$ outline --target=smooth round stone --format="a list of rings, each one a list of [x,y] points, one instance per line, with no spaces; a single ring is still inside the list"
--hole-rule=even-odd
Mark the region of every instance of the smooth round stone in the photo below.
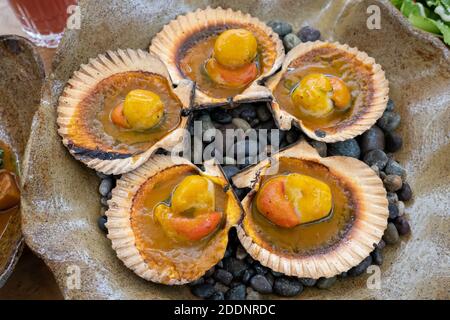
[[[383,151],[379,149],[375,149],[368,152],[364,157],[364,162],[370,166],[376,165],[380,170],[384,169],[388,161],[389,160],[387,156]]]
[[[322,158],[327,156],[327,145],[325,142],[313,140],[310,143],[316,150]]]
[[[100,202],[103,206],[108,207],[108,203],[106,202],[108,202],[108,198],[106,197],[101,197]]]
[[[247,267],[246,263],[242,260],[237,259],[233,257],[229,257],[229,258],[224,259],[224,269],[231,273],[235,278],[241,277],[244,273],[247,268]]]
[[[292,25],[286,22],[277,20],[272,20],[267,23],[268,26],[272,28],[272,30],[276,33],[281,37],[282,37],[292,32]]]
[[[217,269],[216,271],[215,269],[214,276],[213,274],[215,280],[225,285],[230,285],[233,279],[233,275],[229,272],[223,269]]]
[[[251,129],[251,125],[245,120],[240,118],[233,118],[232,121],[233,124],[238,128],[243,130],[244,132],[248,130],[249,129]]]
[[[238,172],[239,172],[239,170],[236,166],[228,165],[222,168],[227,178],[229,179]]]
[[[393,111],[395,107],[394,101],[391,99],[389,99],[387,104],[386,111]]]
[[[112,189],[113,187],[114,182],[113,179],[108,177],[102,180],[99,186],[99,192],[102,196],[106,197]]]
[[[396,129],[399,125],[401,120],[401,116],[397,113],[390,111],[385,111],[382,116],[377,122],[377,125],[382,129],[387,132],[390,132]]]
[[[332,287],[336,282],[337,281],[337,277],[333,277],[329,278],[319,278],[316,284],[316,287],[320,289],[328,289]]]
[[[397,205],[389,203],[388,207],[389,213],[389,219],[393,220],[399,216],[399,210]]]
[[[403,181],[406,177],[407,173],[406,171],[399,163],[392,159],[389,159],[389,160],[385,168],[385,171],[387,175],[396,175],[401,177]]]
[[[100,230],[106,233],[108,232],[106,225],[105,225],[107,221],[107,217],[103,215],[99,217],[97,221],[98,226]]]
[[[389,222],[383,236],[383,239],[386,243],[390,245],[395,244],[399,241],[399,234],[395,225],[391,222]]]
[[[257,274],[261,274],[265,275],[268,271],[268,268],[267,268],[263,266],[258,262],[256,262],[253,266],[253,267],[255,270]]]
[[[280,277],[284,275],[283,273],[272,270],[270,270],[272,275],[275,277]]]
[[[299,279],[303,286],[308,287],[312,287],[316,285],[317,281],[316,279],[308,278],[301,278]]]
[[[252,120],[256,119],[256,111],[255,107],[251,106],[251,107],[250,106],[243,108],[243,109],[240,114],[240,118],[244,119],[245,120],[250,123]]]
[[[301,28],[298,34],[299,37],[302,42],[314,41],[319,40],[321,35],[319,30],[313,28],[309,26],[307,26],[302,28]]]
[[[205,279],[205,284],[209,284],[214,286],[216,282],[214,278],[210,277],[206,278]]]
[[[246,287],[244,284],[240,284],[228,290],[225,294],[225,299],[228,300],[245,300],[246,296]]]
[[[284,277],[280,277],[275,279],[273,287],[273,291],[278,295],[286,297],[290,297],[295,296],[299,294],[303,291],[303,287],[299,280],[292,278]]]
[[[206,299],[212,296],[216,291],[213,285],[204,283],[205,284],[201,284],[197,285],[191,287],[191,293],[196,296],[200,298]]]
[[[372,263],[376,265],[381,266],[383,264],[384,258],[382,252],[382,250],[377,247],[371,254],[372,258]]]
[[[211,119],[216,122],[222,124],[227,124],[231,123],[232,119],[232,116],[224,110],[222,109],[217,109],[212,111],[211,112]]]
[[[395,219],[394,224],[400,236],[401,234],[402,236],[407,234],[410,233],[411,229],[410,230],[410,225],[405,216],[400,216]]]
[[[406,182],[404,182],[401,189],[397,191],[398,198],[399,200],[404,201],[409,201],[412,197],[412,191],[410,185]]]
[[[205,282],[203,277],[200,278],[189,283],[187,284],[190,286],[194,286],[202,284]]]
[[[385,187],[387,191],[392,192],[398,191],[402,186],[402,180],[400,176],[394,175],[387,175],[383,181]]]
[[[393,203],[394,204],[398,203],[398,195],[394,192],[388,192],[387,194],[387,198],[389,202],[389,203]]]
[[[275,278],[271,272],[267,272],[265,276],[268,281],[269,282],[271,286],[273,286]]]
[[[283,44],[285,48],[286,51],[289,51],[299,44],[301,43],[301,41],[299,37],[295,34],[293,33],[289,33],[283,37]]]
[[[359,141],[360,141],[360,145],[361,151],[363,154],[367,153],[369,151],[377,149],[383,150],[385,147],[385,137],[384,133],[379,127],[375,126],[374,126],[362,134]]]
[[[360,156],[360,148],[356,140],[354,139],[351,139],[343,141],[334,143],[328,145],[328,155],[333,156],[346,156],[350,157],[359,158]]]
[[[385,248],[386,244],[384,240],[382,238],[378,244],[377,243],[377,248],[379,248],[381,250]]]
[[[369,256],[364,259],[361,263],[356,266],[352,268],[347,272],[349,276],[358,276],[364,273],[367,269],[372,263],[372,258],[370,254]]]
[[[213,275],[215,271],[215,267],[213,267],[209,269],[203,276],[205,279],[210,277],[213,276]]]
[[[207,299],[209,300],[222,300],[226,299],[224,297],[224,293],[220,292],[216,292]]]
[[[386,151],[391,152],[395,152],[401,149],[401,148],[403,144],[403,140],[401,136],[398,133],[394,132],[388,132],[385,136],[385,147]]]
[[[261,105],[256,108],[256,112],[258,119],[262,122],[268,121],[271,118],[271,114],[267,107],[263,105]]]
[[[214,286],[214,287],[216,291],[224,293],[228,291],[229,289],[229,287],[225,285],[220,282],[217,282]]]
[[[258,292],[251,287],[247,287],[246,291],[247,293],[247,295],[246,299],[249,300],[262,300],[263,298],[263,296]]]
[[[268,280],[264,275],[261,275],[257,274],[250,279],[250,284],[252,288],[258,292],[263,294],[267,294],[272,292],[272,286]]]
[[[250,124],[252,128],[255,128],[259,125],[260,121],[258,118],[254,118],[249,124]]]
[[[111,178],[111,176],[98,171],[96,171],[96,175],[101,179],[103,180],[104,179]],[[0,151],[0,159],[1,157],[1,149]]]
[[[254,269],[246,269],[242,277],[242,282],[245,284],[247,284],[250,280],[255,274],[256,272],[255,273]]]

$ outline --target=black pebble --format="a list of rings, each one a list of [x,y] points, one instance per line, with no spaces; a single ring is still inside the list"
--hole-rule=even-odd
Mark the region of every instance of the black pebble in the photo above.
[[[245,284],[247,284],[250,280],[252,276],[256,273],[254,270],[255,269],[246,269],[242,277],[242,282]]]
[[[394,224],[400,236],[401,235],[405,235],[409,233],[410,233],[411,229],[410,230],[410,225],[408,221],[405,216],[399,216],[394,220]]]
[[[361,152],[364,154],[371,150],[378,149],[383,150],[385,147],[385,137],[384,133],[380,128],[375,125],[368,130],[362,134],[359,141],[360,141]]]
[[[243,261],[235,258],[234,257],[231,257],[224,259],[224,269],[231,273],[235,278],[241,277],[244,273],[247,268],[247,264]]]
[[[308,287],[312,287],[316,284],[317,280],[316,279],[308,278],[301,278],[300,281],[301,282],[303,286]]]
[[[393,111],[395,107],[394,101],[391,99],[389,99],[387,104],[386,111]]]
[[[213,285],[209,284],[199,284],[201,285],[192,286],[191,289],[191,293],[196,296],[200,298],[206,299],[212,296],[216,291]]]
[[[281,296],[290,297],[295,296],[299,294],[303,291],[303,287],[299,280],[294,278],[282,277],[278,277],[280,278],[276,278],[274,282],[273,291],[277,294]]]
[[[320,31],[311,27],[307,26],[299,30],[298,35],[301,41],[303,42],[314,41],[319,40],[321,35]]]
[[[233,279],[233,275],[229,272],[223,269],[217,269],[214,274],[214,279],[219,282],[226,285],[230,285]]]
[[[406,182],[404,182],[401,189],[398,191],[397,192],[398,197],[400,201],[409,201],[412,197],[412,191],[409,184]]]
[[[372,258],[370,255],[364,259],[361,263],[354,267],[350,269],[347,273],[351,276],[357,276],[363,274],[372,263]]]
[[[392,203],[389,203],[388,207],[389,213],[389,219],[393,220],[393,219],[397,218],[399,214],[399,210],[397,205]]]
[[[258,262],[256,262],[253,266],[253,267],[257,274],[263,274],[263,275],[267,273],[268,272],[268,268],[267,268],[263,266]]]
[[[360,156],[360,148],[356,140],[354,139],[351,139],[343,141],[334,143],[328,145],[328,155],[331,156],[346,156],[350,157],[359,158]]]
[[[275,33],[282,37],[292,32],[292,27],[289,23],[282,21],[270,21],[266,24],[271,27]]]
[[[225,298],[224,299],[224,294],[221,292],[215,292],[215,293],[207,299],[212,300],[224,300]]]
[[[212,120],[218,123],[223,124],[227,124],[231,123],[232,119],[232,116],[224,110],[222,109],[217,109],[211,112],[211,116]]]
[[[240,114],[240,117],[250,123],[251,122],[256,118],[256,111],[254,107],[246,107],[248,108],[244,108]]]
[[[250,284],[252,288],[258,292],[263,294],[267,294],[272,292],[272,285],[264,275],[257,274],[250,279]]]
[[[246,296],[246,286],[242,284],[236,286],[235,287],[228,290],[225,294],[225,299],[228,300],[245,300]]]
[[[108,230],[107,229],[105,225],[105,224],[107,221],[107,217],[105,216],[100,216],[97,221],[98,226],[100,229],[102,231],[106,233],[107,233]]]
[[[401,136],[398,133],[394,132],[390,132],[386,134],[385,139],[385,145],[386,151],[391,152],[395,152],[401,149],[403,144],[403,140]]]
[[[377,247],[371,254],[372,258],[373,265],[374,264],[380,266],[383,264],[383,257],[382,250]]]
[[[388,161],[389,160],[387,156],[382,150],[376,149],[368,152],[364,157],[364,162],[370,166],[376,165],[380,170],[384,169]]]
[[[380,128],[387,132],[390,132],[394,130],[399,126],[401,119],[400,115],[394,112],[389,111],[385,111],[380,119],[378,119],[377,124]]]
[[[204,275],[203,277],[206,278],[210,277],[214,274],[215,270],[215,267],[213,267],[207,271]]]

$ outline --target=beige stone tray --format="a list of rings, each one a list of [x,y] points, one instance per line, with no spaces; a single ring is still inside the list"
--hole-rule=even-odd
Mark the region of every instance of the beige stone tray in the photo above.
[[[56,131],[55,106],[59,94],[72,72],[91,57],[110,49],[125,48],[147,48],[153,35],[177,15],[206,5],[230,7],[248,12],[263,20],[278,18],[293,23],[296,28],[309,24],[320,29],[325,40],[337,40],[359,48],[375,58],[384,68],[390,81],[391,96],[402,116],[401,132],[406,142],[398,157],[409,173],[409,181],[416,193],[406,209],[412,225],[412,235],[387,250],[381,276],[381,290],[369,290],[366,285],[367,275],[352,279],[342,279],[328,291],[306,290],[299,298],[330,299],[380,299],[449,298],[450,278],[450,197],[450,52],[439,39],[411,28],[405,19],[386,1],[325,1],[272,0],[250,1],[235,0],[225,1],[211,1],[189,0],[176,5],[172,1],[122,0],[87,1],[81,0],[81,30],[71,30],[67,32],[56,55],[53,72],[47,83],[41,106],[36,115],[27,149],[23,170],[23,230],[27,244],[44,259],[54,273],[65,298],[136,299],[192,298],[187,288],[156,285],[138,278],[116,258],[109,241],[96,225],[100,209],[99,196],[97,190],[99,182],[94,173],[72,158],[62,144]],[[366,25],[367,9],[370,4],[376,4],[381,10],[381,30],[369,30]],[[74,290],[67,287],[67,274],[70,266],[79,266],[81,273],[81,288]]]

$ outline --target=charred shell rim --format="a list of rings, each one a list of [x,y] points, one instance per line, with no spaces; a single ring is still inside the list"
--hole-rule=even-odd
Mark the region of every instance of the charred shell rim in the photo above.
[[[315,161],[329,168],[340,177],[345,177],[345,181],[355,192],[354,196],[358,203],[353,224],[343,239],[327,251],[307,256],[288,255],[278,252],[271,252],[269,246],[251,237],[249,230],[245,229],[244,224],[240,224],[237,229],[239,238],[243,246],[252,257],[273,270],[291,276],[312,278],[331,277],[346,271],[357,265],[373,251],[373,245],[378,243],[382,237],[387,225],[388,214],[386,192],[381,181],[374,171],[360,161],[349,157],[333,157],[321,158],[315,150],[303,141],[298,144],[274,156],[274,158],[288,157]],[[250,214],[250,208],[253,197],[259,189],[261,172],[269,165],[269,160],[265,160],[248,170],[240,173],[233,177],[234,184],[239,187],[251,187],[252,191],[246,196],[242,202],[245,215]]]
[[[228,241],[228,230],[232,227],[239,223],[242,217],[242,209],[238,200],[229,185],[219,166],[211,160],[204,163],[205,170],[201,171],[195,165],[183,158],[169,157],[168,156],[156,155],[151,158],[144,164],[134,171],[123,175],[117,182],[117,186],[112,190],[112,198],[108,201],[109,209],[106,213],[108,220],[106,224],[108,231],[108,237],[112,242],[112,247],[116,252],[119,259],[139,276],[149,281],[170,285],[179,285],[191,282],[199,278],[223,258]],[[146,261],[136,245],[136,239],[131,224],[131,212],[135,196],[143,184],[158,173],[175,166],[186,165],[194,168],[201,174],[205,174],[211,177],[216,177],[220,183],[224,185],[224,190],[231,198],[227,201],[233,201],[232,205],[227,205],[226,213],[227,221],[221,234],[214,235],[223,237],[214,251],[215,257],[215,263],[211,265],[202,265],[197,273],[195,278],[174,278],[171,275],[171,266],[166,265],[160,266],[156,265],[152,265]]]
[[[270,70],[262,74],[246,89],[242,93],[230,98],[234,102],[240,102],[246,100],[270,100],[271,94],[265,87],[258,84],[263,81],[279,69],[285,57],[284,47],[278,35],[268,26],[260,20],[240,11],[234,11],[231,9],[214,8],[208,7],[205,9],[199,9],[194,12],[179,16],[164,27],[153,39],[150,48],[150,52],[160,58],[167,67],[174,83],[177,84],[185,77],[178,67],[178,54],[183,45],[198,33],[204,32],[225,25],[240,25],[244,26],[249,24],[261,30],[273,40],[273,45],[276,52],[276,58]],[[217,105],[230,103],[230,99],[214,98],[198,90],[196,93],[195,105],[199,106],[212,105]]]
[[[106,174],[119,174],[131,171],[141,165],[160,147],[170,148],[179,142],[182,134],[182,129],[187,127],[187,117],[182,115],[178,128],[171,132],[146,151],[138,154],[113,152],[91,147],[95,144],[87,134],[78,132],[72,129],[71,125],[79,105],[96,87],[98,83],[116,74],[134,71],[141,71],[159,75],[167,79],[171,85],[169,74],[161,61],[148,53],[141,50],[120,50],[116,51],[109,51],[105,54],[100,55],[94,59],[90,59],[88,64],[81,65],[68,82],[59,100],[59,104],[57,108],[57,123],[59,127],[58,132],[63,139],[63,143],[74,157],[84,163],[89,167]],[[186,80],[179,83],[174,92],[180,100],[183,108],[189,108],[194,94],[194,84],[190,81]]]
[[[274,97],[272,104],[272,109],[279,127],[284,130],[289,130],[293,124],[300,127],[306,135],[315,140],[328,143],[347,140],[361,134],[375,124],[377,120],[381,117],[387,105],[389,89],[389,85],[384,72],[379,64],[376,64],[375,60],[367,55],[365,52],[360,51],[345,44],[341,44],[337,42],[331,43],[319,41],[303,43],[297,46],[288,53],[282,67],[281,71],[269,79],[267,83],[268,88],[273,92],[282,77],[287,71],[288,68],[295,60],[311,51],[326,47],[330,47],[338,51],[342,51],[349,54],[366,66],[370,67],[373,92],[371,92],[371,104],[364,106],[364,111],[357,114],[346,123],[336,128],[335,132],[329,131],[325,128],[324,129],[312,130],[303,125],[302,121],[281,108]]]

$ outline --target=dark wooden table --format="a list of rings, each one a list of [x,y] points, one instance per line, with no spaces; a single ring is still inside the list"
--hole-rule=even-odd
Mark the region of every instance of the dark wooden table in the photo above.
[[[62,299],[62,296],[52,274],[43,261],[33,254],[29,248],[25,248],[23,253],[12,275],[4,287],[0,289],[0,299]],[[15,34],[25,36],[18,21],[10,9],[6,0],[0,0],[0,34]],[[50,69],[51,63],[55,49],[38,48],[44,63],[47,73]]]

